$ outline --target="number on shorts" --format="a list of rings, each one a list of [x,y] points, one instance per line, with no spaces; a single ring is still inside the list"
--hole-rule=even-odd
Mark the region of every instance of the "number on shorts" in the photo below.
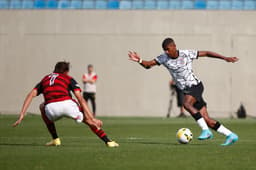
[[[55,80],[59,75],[57,74],[51,74],[50,77],[51,77],[49,86],[50,85],[51,86],[54,84]]]

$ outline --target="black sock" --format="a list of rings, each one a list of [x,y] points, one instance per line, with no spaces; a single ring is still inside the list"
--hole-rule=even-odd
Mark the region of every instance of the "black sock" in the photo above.
[[[101,138],[105,143],[112,141],[106,136],[108,135],[106,135]]]
[[[217,121],[214,126],[214,127],[211,128],[216,131],[218,130],[218,129],[221,125],[218,121]]]
[[[200,112],[195,113],[197,114],[192,114],[192,116],[196,121],[200,119],[201,118],[203,117],[201,116]]]
[[[56,132],[52,134],[52,138],[55,139],[59,138],[58,137],[57,133]]]
[[[102,140],[106,143],[111,141],[107,136],[103,129],[98,129],[94,127],[90,127],[90,128],[93,132],[94,133]]]
[[[54,123],[49,123],[51,124],[47,124],[48,131],[49,131],[53,139],[59,138],[58,137],[56,130],[55,125]]]

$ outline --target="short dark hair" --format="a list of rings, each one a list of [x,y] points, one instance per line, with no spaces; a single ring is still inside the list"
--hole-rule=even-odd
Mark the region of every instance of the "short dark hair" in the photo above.
[[[167,50],[167,46],[175,41],[171,38],[167,38],[163,40],[165,41],[162,42],[162,46],[163,50]]]
[[[86,67],[90,68],[88,67],[94,67],[92,66],[94,65],[90,64]]]
[[[63,73],[68,72],[70,67],[70,63],[65,61],[59,61],[61,62],[57,62],[55,66],[54,72],[57,73]]]

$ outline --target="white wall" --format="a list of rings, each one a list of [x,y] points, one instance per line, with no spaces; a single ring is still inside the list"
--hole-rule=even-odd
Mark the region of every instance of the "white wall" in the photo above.
[[[90,62],[94,65],[99,76],[97,97],[98,115],[111,116],[165,116],[167,110],[170,93],[168,87],[169,75],[164,67],[157,67],[151,70],[145,70],[135,63],[128,61],[127,50],[135,50],[140,53],[143,59],[152,59],[162,52],[161,43],[165,37],[173,37],[179,49],[194,49],[215,51],[230,56],[236,56],[240,58],[239,63],[233,64],[208,58],[203,58],[194,62],[194,68],[197,75],[204,82],[205,88],[204,96],[208,103],[210,114],[216,117],[225,117],[233,115],[242,101],[249,114],[256,116],[254,105],[256,94],[256,73],[254,67],[256,60],[254,54],[256,39],[256,11],[250,11],[129,11],[59,10],[35,10],[27,11],[17,10],[0,10],[0,84],[1,96],[0,109],[1,113],[17,113],[21,107],[25,96],[38,81],[46,74],[52,71],[56,62],[60,60],[70,61],[72,65],[71,75],[81,83],[81,76]],[[39,113],[38,106],[43,97],[39,97],[32,104],[29,111]],[[179,114],[176,108],[175,114]]]

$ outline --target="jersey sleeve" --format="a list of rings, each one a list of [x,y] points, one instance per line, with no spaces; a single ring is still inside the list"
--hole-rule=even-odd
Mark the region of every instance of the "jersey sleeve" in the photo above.
[[[75,79],[74,81],[73,77],[70,81],[70,83],[69,87],[72,92],[77,91],[81,91],[81,89],[79,85],[76,81]]]
[[[85,74],[84,74],[81,76],[83,77],[81,78],[86,80],[87,78]]]
[[[96,81],[97,79],[98,81],[98,76],[96,75],[94,75],[92,79]]]
[[[34,88],[36,91],[37,89],[37,96],[41,94],[43,92],[42,83],[40,81]]]
[[[160,65],[166,62],[167,58],[168,57],[164,54],[160,54],[162,55],[158,56],[154,59],[157,63],[159,65]]]
[[[185,50],[185,53],[187,53],[187,56],[192,59],[197,59],[199,55],[199,51],[197,50]]]

